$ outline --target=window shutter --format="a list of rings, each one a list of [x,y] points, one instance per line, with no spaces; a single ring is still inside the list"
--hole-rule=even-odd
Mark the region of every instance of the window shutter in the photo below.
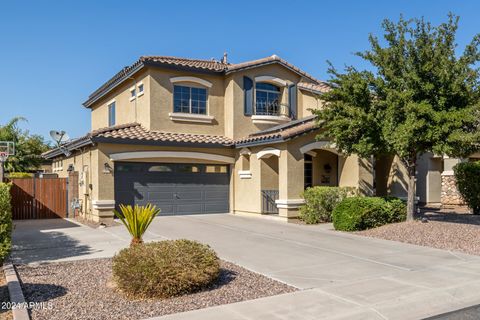
[[[288,92],[289,110],[290,116],[292,120],[296,119],[297,115],[297,86],[294,84],[293,84],[288,87]]]
[[[244,114],[248,116],[252,115],[253,113],[253,80],[247,77],[243,77],[244,95]]]

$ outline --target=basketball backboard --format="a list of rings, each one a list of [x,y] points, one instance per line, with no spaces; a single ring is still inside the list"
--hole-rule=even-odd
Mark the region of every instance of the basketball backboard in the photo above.
[[[0,141],[0,160],[1,162],[5,162],[8,157],[14,155],[15,153],[15,147],[14,142],[10,141]]]

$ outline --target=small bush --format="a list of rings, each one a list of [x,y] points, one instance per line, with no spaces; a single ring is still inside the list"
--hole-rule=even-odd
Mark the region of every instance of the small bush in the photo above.
[[[32,173],[20,172],[12,172],[7,174],[9,179],[22,178],[32,178],[34,175]]]
[[[7,257],[11,249],[12,218],[11,207],[10,184],[0,183],[0,264]]]
[[[454,168],[453,167],[456,180],[457,187],[461,195],[470,208],[472,209],[474,214],[480,214],[480,160],[475,162],[466,162],[457,164]]]
[[[113,259],[113,275],[118,288],[128,295],[143,298],[165,298],[182,295],[200,290],[213,282],[218,278],[220,270],[219,260],[216,254],[209,246],[191,240],[171,240],[137,245],[120,251]]]
[[[385,224],[403,221],[406,219],[406,206],[401,200],[394,198],[366,197],[350,197],[352,198],[347,198],[337,205],[332,214],[333,223],[336,230],[351,231],[363,230],[378,227]]]
[[[385,205],[387,216],[388,214],[388,222],[386,223],[395,223],[405,221],[407,216],[406,217],[407,209],[405,201],[395,197],[385,197],[383,199],[386,201]]]
[[[331,222],[331,215],[336,205],[348,196],[356,195],[356,189],[352,187],[336,187],[316,186],[305,190],[302,195],[305,200],[305,204],[300,209],[300,219],[309,224],[314,224],[322,222]]]

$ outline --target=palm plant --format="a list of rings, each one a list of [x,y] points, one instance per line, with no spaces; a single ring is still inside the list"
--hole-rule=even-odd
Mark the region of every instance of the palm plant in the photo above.
[[[140,206],[136,205],[133,207],[130,205],[126,205],[120,204],[120,211],[114,210],[115,216],[119,218],[125,226],[132,237],[131,241],[130,246],[132,246],[143,243],[142,237],[153,220],[156,215],[160,213],[160,209],[156,208],[156,206],[151,204],[147,204],[146,206]]]

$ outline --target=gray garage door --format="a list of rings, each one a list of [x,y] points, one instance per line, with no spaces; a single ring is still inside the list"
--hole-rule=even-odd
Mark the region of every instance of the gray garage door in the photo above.
[[[116,204],[146,205],[148,203],[156,204],[161,210],[161,214],[175,215],[188,214],[222,213],[229,212],[229,170],[227,165],[193,164],[148,163],[117,162],[115,166],[115,198]]]

